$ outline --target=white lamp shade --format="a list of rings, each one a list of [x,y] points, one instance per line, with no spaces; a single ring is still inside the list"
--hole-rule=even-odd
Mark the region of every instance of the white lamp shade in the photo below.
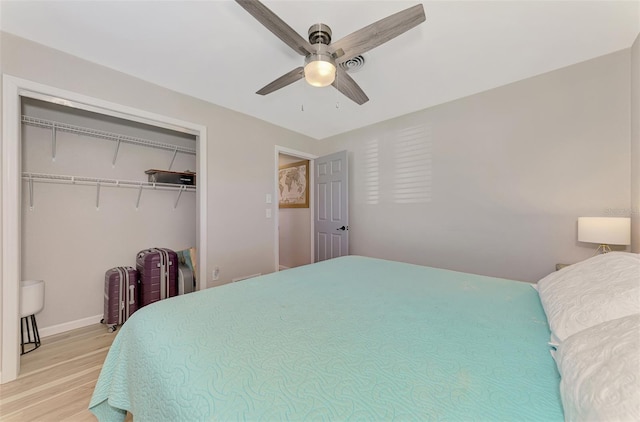
[[[321,60],[314,60],[305,65],[304,70],[305,80],[311,85],[317,87],[324,87],[332,84],[335,80],[336,68],[332,62]]]
[[[583,242],[600,244],[605,245],[630,245],[630,218],[614,217],[580,217],[578,220],[578,241]]]

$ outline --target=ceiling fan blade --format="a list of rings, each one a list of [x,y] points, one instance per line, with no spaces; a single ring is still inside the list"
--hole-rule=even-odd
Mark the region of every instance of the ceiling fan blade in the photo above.
[[[275,91],[284,87],[300,79],[304,78],[304,67],[298,67],[275,80],[259,90],[255,94],[265,95]]]
[[[425,15],[422,3],[414,6],[389,16],[352,33],[337,41],[330,44],[330,48],[333,52],[337,62],[341,63],[366,52],[398,36],[425,21]]]
[[[336,69],[336,78],[332,84],[335,88],[347,97],[359,105],[366,103],[369,99],[367,96],[357,83],[349,76],[345,70],[338,66]]]
[[[263,4],[256,0],[236,0],[236,2],[264,26],[279,38],[286,44],[301,55],[305,56],[314,51],[311,45],[293,29]]]

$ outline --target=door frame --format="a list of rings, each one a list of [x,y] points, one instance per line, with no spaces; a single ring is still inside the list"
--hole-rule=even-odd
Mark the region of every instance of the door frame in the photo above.
[[[319,156],[312,154],[277,145],[275,145],[274,186],[273,200],[274,208],[274,249],[275,271],[279,271],[279,206],[279,155],[283,154],[305,159],[310,161],[309,170],[309,186],[310,230],[310,257],[312,264],[314,261],[315,252],[313,231],[314,229],[314,205],[315,201],[314,194],[314,160]]]
[[[2,154],[0,180],[0,185],[2,189],[1,224],[0,228],[2,233],[1,256],[2,319],[0,326],[1,352],[0,357],[0,385],[16,379],[20,370],[19,335],[19,284],[21,269],[21,142],[21,98],[26,97],[141,123],[190,134],[196,136],[196,144],[198,183],[196,190],[196,245],[198,249],[198,289],[206,288],[207,240],[207,126],[189,122],[96,98],[5,74],[2,77],[2,137],[0,141]]]

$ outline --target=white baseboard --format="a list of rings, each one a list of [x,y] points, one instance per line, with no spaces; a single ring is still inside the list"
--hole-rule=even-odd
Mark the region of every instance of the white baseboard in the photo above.
[[[283,265],[279,265],[279,271],[281,271],[291,268]]]
[[[263,274],[260,273],[255,273],[257,274],[253,274],[240,277],[234,278],[230,281],[232,282],[236,282],[259,276]]]
[[[39,329],[39,333],[42,338],[50,336],[68,331],[75,329],[80,328],[98,323],[103,319],[103,315],[101,314],[99,315],[85,318],[60,324]]]

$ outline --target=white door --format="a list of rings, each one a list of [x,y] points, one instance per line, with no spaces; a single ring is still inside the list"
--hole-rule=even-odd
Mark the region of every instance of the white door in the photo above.
[[[315,169],[315,214],[314,234],[315,244],[315,262],[346,255],[349,253],[349,229],[348,206],[348,169],[347,150],[314,159]]]

